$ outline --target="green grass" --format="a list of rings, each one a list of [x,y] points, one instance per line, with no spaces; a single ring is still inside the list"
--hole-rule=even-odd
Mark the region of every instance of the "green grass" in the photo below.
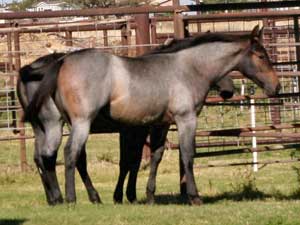
[[[269,165],[260,169],[258,173],[253,173],[251,167],[195,169],[196,180],[199,191],[203,197],[204,205],[199,207],[187,205],[179,196],[178,157],[177,151],[166,151],[158,173],[156,197],[156,205],[145,205],[145,188],[150,168],[140,171],[138,181],[138,204],[132,205],[125,200],[123,205],[114,205],[112,197],[118,174],[118,135],[92,135],[89,140],[88,148],[89,170],[96,188],[100,194],[104,204],[99,206],[89,203],[85,189],[78,176],[76,174],[77,204],[72,206],[64,205],[53,207],[47,206],[41,182],[32,162],[32,141],[27,141],[29,163],[32,169],[25,173],[20,173],[18,162],[17,142],[8,142],[7,146],[2,146],[7,151],[0,151],[0,225],[15,225],[20,224],[29,225],[52,224],[67,225],[88,224],[95,225],[99,224],[112,225],[142,224],[147,225],[155,224],[174,225],[202,225],[206,224],[237,225],[254,224],[263,225],[300,224],[300,184],[299,163]],[[196,164],[211,162],[223,163],[243,158],[234,156],[236,158],[225,157],[202,159],[196,159]],[[261,158],[277,158],[285,159],[290,157],[290,152],[278,152],[273,154],[260,155]],[[64,181],[63,176],[64,170],[63,166],[58,166],[59,181],[63,190]],[[62,161],[62,153],[60,149],[59,161]]]

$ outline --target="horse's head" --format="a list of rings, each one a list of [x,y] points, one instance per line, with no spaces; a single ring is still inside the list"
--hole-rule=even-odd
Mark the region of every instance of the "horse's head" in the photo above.
[[[262,44],[262,28],[260,31],[258,24],[252,31],[249,41],[247,43],[246,51],[240,62],[238,64],[237,69],[242,73],[248,78],[252,80],[259,86],[264,89],[268,96],[272,96],[276,95],[279,91],[281,87],[277,75],[272,66],[272,64],[266,51]]]

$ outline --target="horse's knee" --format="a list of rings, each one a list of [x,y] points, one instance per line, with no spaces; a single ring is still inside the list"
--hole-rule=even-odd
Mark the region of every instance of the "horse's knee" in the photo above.
[[[42,164],[41,159],[41,155],[40,154],[35,152],[34,155],[33,159],[35,163],[38,167],[41,167],[41,162]]]
[[[43,164],[43,166],[48,170],[54,170],[56,165],[57,153],[56,149],[55,151],[53,150],[46,149],[42,152],[41,157]]]

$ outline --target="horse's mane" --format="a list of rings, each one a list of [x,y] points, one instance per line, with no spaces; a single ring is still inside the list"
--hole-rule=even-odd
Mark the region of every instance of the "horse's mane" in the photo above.
[[[236,35],[232,34],[216,33],[204,33],[206,34],[201,34],[194,37],[190,37],[182,39],[174,39],[169,43],[165,45],[160,46],[152,50],[148,53],[146,55],[160,54],[163,53],[172,53],[185,49],[199,45],[208,43],[217,42],[233,42],[241,40],[244,40],[250,37],[249,35]]]

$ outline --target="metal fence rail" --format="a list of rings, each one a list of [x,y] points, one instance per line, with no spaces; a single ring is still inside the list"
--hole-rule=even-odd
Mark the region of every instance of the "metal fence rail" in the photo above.
[[[224,148],[212,155],[231,154],[229,148],[238,148],[243,144],[242,149],[235,150],[235,155],[239,152],[261,152],[261,149],[274,149],[274,144],[282,143],[282,149],[300,147],[296,143],[300,141],[299,129],[300,119],[299,79],[300,73],[300,52],[299,23],[300,9],[278,11],[272,10],[260,10],[279,6],[286,7],[296,7],[299,3],[275,2],[263,4],[254,3],[248,4],[235,4],[208,6],[186,6],[122,8],[34,13],[25,12],[19,13],[0,14],[0,19],[7,19],[6,23],[0,25],[0,54],[1,58],[0,67],[0,141],[19,140],[21,147],[21,166],[26,168],[26,145],[25,140],[33,137],[29,127],[21,123],[22,112],[15,95],[15,88],[17,72],[21,66],[31,62],[40,56],[57,51],[62,51],[66,52],[89,47],[100,48],[118,55],[133,56],[140,55],[161,44],[168,38],[184,38],[188,31],[192,35],[209,31],[214,32],[244,33],[249,31],[258,23],[265,26],[264,43],[279,75],[283,88],[282,93],[276,98],[268,98],[251,82],[245,79],[241,74],[235,73],[230,74],[235,79],[236,94],[230,101],[224,102],[218,97],[216,92],[212,91],[199,118],[197,147],[212,152],[211,148]],[[223,12],[211,14],[188,15],[183,12],[211,11],[212,9]],[[172,133],[169,137],[169,147],[173,149],[178,147],[177,140]],[[255,129],[251,123],[251,112],[255,108]],[[71,21],[74,15],[87,17],[80,21]],[[149,13],[167,13],[172,13],[165,16],[158,14],[149,15]],[[238,8],[248,10],[236,12],[231,11]],[[256,138],[257,147],[253,147],[253,138]],[[115,15],[109,20],[103,15]],[[54,18],[50,21],[40,20],[42,18]],[[28,21],[29,18],[37,18],[36,22]],[[70,21],[60,20],[68,17]],[[250,13],[248,9],[257,9]],[[201,152],[202,156],[209,153]],[[255,95],[250,94],[254,89]],[[87,16],[96,16],[92,19]]]

